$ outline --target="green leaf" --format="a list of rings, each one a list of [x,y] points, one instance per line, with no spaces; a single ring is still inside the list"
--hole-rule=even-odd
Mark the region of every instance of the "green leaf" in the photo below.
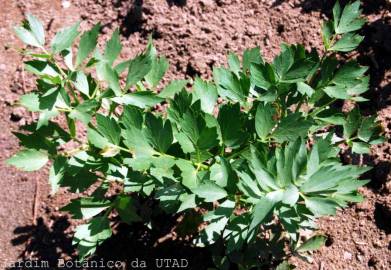
[[[87,131],[87,136],[89,143],[90,143],[94,146],[100,149],[104,149],[109,143],[108,139],[107,139],[98,132],[95,130],[91,128],[88,128]]]
[[[281,120],[277,127],[271,135],[277,142],[291,141],[295,141],[299,137],[305,137],[308,131],[311,126],[311,122],[301,117],[300,113],[293,113],[281,119]]]
[[[36,47],[42,47],[41,45],[32,32],[31,32],[25,28],[19,26],[15,26],[17,27],[14,27],[14,30],[19,39],[26,44],[29,45]]]
[[[164,57],[159,57],[161,58],[155,58],[152,63],[151,70],[146,74],[145,79],[148,84],[153,88],[157,86],[163,77],[166,72],[168,68],[169,64],[168,60]]]
[[[257,64],[252,64],[250,67],[251,80],[256,86],[261,88],[265,90],[269,90],[274,83],[275,81],[274,71],[270,65],[266,63],[265,65]]]
[[[113,91],[117,97],[122,95],[122,91],[119,83],[119,79],[118,75],[115,70],[113,70],[111,66],[107,63],[100,63],[102,64],[98,65],[100,67],[99,70],[102,77],[108,84],[109,86]]]
[[[305,200],[305,204],[308,209],[317,217],[331,215],[335,215],[336,213],[336,209],[338,208],[338,204],[334,201],[330,199],[326,198],[314,197],[307,197]]]
[[[322,247],[325,243],[327,239],[327,237],[323,235],[315,235],[307,240],[299,246],[296,250],[296,252],[304,252],[316,250]]]
[[[88,219],[93,217],[97,215],[106,209],[110,207],[112,203],[108,200],[104,199],[100,199],[92,197],[83,197],[76,199],[72,200],[69,204],[61,208],[61,211],[63,211],[67,212],[71,214],[73,218],[78,219]]]
[[[74,236],[73,243],[77,244],[78,255],[82,259],[94,253],[98,245],[99,245],[105,240],[111,237],[112,232],[108,218],[105,216],[97,217],[90,220],[88,224],[79,225],[76,229]]]
[[[300,188],[301,191],[307,193],[325,191],[335,187],[338,183],[338,182],[348,178],[353,179],[357,177],[361,174],[370,169],[365,167],[345,166],[341,166],[332,165],[328,166],[322,167],[311,175],[310,174],[309,178]]]
[[[112,99],[115,102],[122,105],[132,105],[143,109],[146,108],[152,107],[161,102],[165,100],[164,99],[149,91],[139,91],[141,92],[136,92],[123,95],[124,96],[119,96]]]
[[[275,204],[274,202],[265,197],[263,197],[254,207],[252,211],[252,219],[249,227],[249,231],[253,231],[255,229],[261,224],[266,221],[266,220],[270,215],[272,212],[274,208]]]
[[[293,270],[295,267],[287,262],[288,261],[283,261],[283,262],[279,264],[275,270]]]
[[[76,79],[73,83],[77,90],[84,94],[85,95],[89,97],[89,93],[90,93],[88,80],[86,75],[81,71],[77,71],[76,75]]]
[[[187,80],[172,80],[158,95],[158,97],[165,98],[174,98],[175,95],[183,90],[188,82]]]
[[[129,62],[128,71],[126,82],[126,89],[134,85],[145,77],[150,71],[152,67],[152,57],[151,53],[147,50],[145,53],[138,56]]]
[[[201,109],[205,112],[212,115],[217,101],[218,96],[216,87],[214,84],[204,81],[200,78],[196,76],[193,88],[194,92],[193,99],[193,103],[197,100],[201,100]]]
[[[88,100],[78,105],[70,112],[68,116],[72,119],[81,121],[82,122],[86,125],[91,121],[93,115],[100,105],[97,101],[93,100]]]
[[[235,53],[230,52],[228,55],[228,64],[231,71],[238,75],[241,69],[240,62],[239,58],[238,57]]]
[[[237,76],[232,72],[224,68],[213,68],[213,76],[214,80],[218,86],[218,90],[220,95],[224,97],[228,97],[234,101],[242,101],[242,102],[246,101],[249,89],[242,87],[241,82]]]
[[[132,197],[126,195],[122,195],[117,197],[115,203],[115,207],[122,221],[127,222],[125,223],[131,224],[134,222],[142,221],[141,220],[140,216],[136,213],[136,210],[135,203]]]
[[[179,212],[178,213],[187,209],[191,209],[196,207],[196,195],[194,194],[184,194],[180,196],[180,198],[181,204],[177,212]]]
[[[257,47],[250,49],[246,49],[243,54],[243,72],[245,72],[245,73],[249,71],[252,64],[262,64],[264,63],[263,59],[261,55],[261,52],[259,47]]]
[[[220,128],[222,136],[223,143],[227,146],[232,147],[236,147],[241,145],[246,138],[246,134],[242,131],[242,127],[244,123],[243,115],[240,111],[240,107],[239,103],[232,105],[228,104],[221,106],[219,112],[218,117],[218,121]]]
[[[173,135],[172,128],[171,124],[169,120],[166,120],[163,124],[163,119],[152,114],[153,113],[148,113],[145,117],[145,124],[147,128],[145,132],[146,136],[160,153],[165,153],[173,142]]]
[[[31,31],[38,43],[42,46],[45,44],[45,35],[43,26],[39,19],[34,16],[28,13],[26,17]]]
[[[181,170],[182,182],[183,185],[191,190],[197,188],[199,184],[199,180],[197,175],[197,171],[192,164],[192,163],[186,160],[178,159],[180,160],[177,160],[176,164],[179,168]]]
[[[326,49],[327,50],[328,50],[331,44],[330,44],[332,36],[334,32],[334,26],[332,21],[327,21],[323,23],[322,28],[322,37],[323,43]]]
[[[346,33],[348,34],[344,34],[341,39],[338,40],[329,50],[333,51],[348,52],[349,52],[357,48],[360,43],[364,40],[364,37],[358,34],[350,33]]]
[[[359,154],[370,154],[370,144],[362,142],[353,142],[352,145],[352,152]]]
[[[38,170],[44,166],[47,162],[48,161],[48,157],[47,153],[33,149],[25,149],[20,151],[16,154],[7,160],[6,162],[8,165],[12,165],[21,170],[26,171],[34,171]]]
[[[100,29],[100,25],[98,22],[91,30],[84,33],[82,35],[80,39],[79,47],[77,52],[75,65],[78,66],[84,61],[95,48],[97,44],[97,40]],[[68,45],[66,48],[69,47]]]
[[[273,106],[269,103],[266,104],[260,103],[257,108],[257,109],[255,117],[255,128],[258,136],[263,140],[265,140],[276,124],[276,122],[273,118],[273,117],[276,113],[276,112]]]
[[[297,90],[303,95],[308,95],[306,96],[310,97],[314,94],[315,90],[310,86],[307,84],[303,82],[298,82],[297,85]]]
[[[99,114],[97,114],[96,117],[97,125],[97,129],[104,137],[108,139],[109,142],[115,145],[119,145],[120,139],[120,135],[121,131],[119,126],[118,124],[113,118]]]
[[[336,11],[334,14],[334,19],[338,18],[336,22],[335,23],[335,31],[337,34],[341,34],[350,32],[358,30],[365,24],[365,20],[361,18],[360,17],[361,13],[360,6],[360,1],[356,1],[354,2],[346,5],[343,10],[342,14],[340,16],[340,7],[337,6],[337,3],[335,7]]]
[[[53,53],[57,53],[69,48],[72,44],[73,42],[79,34],[78,30],[80,23],[81,22],[76,23],[70,27],[65,28],[56,33],[55,37],[54,38],[51,43],[51,46]]]
[[[372,117],[367,117],[363,118],[361,125],[358,131],[357,135],[359,139],[365,142],[367,142],[370,140],[374,133],[377,125],[375,116],[370,116]]]
[[[211,182],[204,182],[196,188],[191,191],[198,196],[198,197],[203,198],[205,202],[213,202],[224,198],[228,195],[226,191],[224,189],[217,185]]]
[[[213,164],[210,169],[210,180],[214,182],[218,185],[223,188],[225,188],[230,192],[234,192],[235,186],[235,177],[234,172],[231,165],[227,160],[222,157],[219,157],[220,164],[218,163]]]
[[[38,112],[40,109],[40,105],[39,96],[35,93],[29,93],[21,96],[19,101],[21,105],[28,109],[29,111],[34,112]]]
[[[54,160],[49,172],[49,181],[51,188],[51,194],[54,195],[58,190],[60,186],[60,182],[61,182],[64,176],[66,168],[67,160],[65,157],[59,156],[54,159]]]
[[[116,29],[113,33],[110,39],[106,44],[104,54],[104,58],[110,66],[111,66],[120,53],[122,48],[121,41],[120,43],[119,29]]]
[[[361,120],[361,115],[359,109],[356,107],[348,113],[346,120],[343,126],[343,137],[346,139],[348,139],[352,137],[356,132],[360,126]]]

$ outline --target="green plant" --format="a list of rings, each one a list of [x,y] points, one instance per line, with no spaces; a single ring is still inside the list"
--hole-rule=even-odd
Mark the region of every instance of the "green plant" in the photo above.
[[[151,41],[143,53],[130,60],[120,62],[116,60],[121,51],[119,32],[115,31],[102,52],[97,47],[99,24],[81,35],[77,50],[72,47],[79,35],[77,24],[59,31],[46,50],[43,26],[34,16],[28,15],[24,25],[14,28],[20,39],[35,50],[26,49],[21,52],[30,60],[25,62],[25,69],[37,76],[36,90],[21,97],[20,104],[38,116],[38,120],[21,128],[16,134],[23,148],[7,162],[25,171],[38,170],[51,160],[49,180],[54,194],[61,186],[80,194],[88,189],[90,195],[75,199],[61,210],[69,212],[74,218],[89,220],[76,228],[74,241],[82,258],[93,254],[97,246],[111,236],[110,213],[117,212],[123,222],[149,224],[149,218],[139,214],[138,197],[155,198],[167,213],[184,213],[199,208],[207,210],[203,217],[204,227],[194,239],[194,245],[213,246],[216,266],[223,269],[236,262],[242,269],[261,266],[260,258],[269,258],[268,250],[278,247],[280,251],[289,243],[289,254],[301,254],[320,247],[327,238],[317,234],[303,243],[299,234],[303,229],[316,230],[316,217],[335,214],[337,209],[362,200],[357,188],[369,182],[357,179],[370,168],[342,164],[338,158],[339,144],[347,144],[356,154],[368,153],[370,144],[381,143],[380,131],[374,117],[362,117],[357,103],[367,100],[360,95],[368,90],[369,78],[364,73],[368,70],[354,61],[339,63],[335,53],[353,51],[363,39],[357,32],[365,22],[360,16],[359,1],[346,5],[342,11],[338,1],[333,10],[334,19],[323,24],[322,33],[324,51],[320,57],[315,49],[308,53],[302,45],[282,45],[280,54],[270,63],[263,60],[259,48],[245,50],[241,62],[238,56],[232,53],[228,55],[228,67],[214,67],[212,83],[196,77],[190,91],[185,90],[190,82],[185,80],[172,81],[160,92],[158,86],[168,67],[168,61],[163,57],[159,57]],[[349,100],[355,108],[346,113],[334,103],[339,100]],[[107,196],[113,182],[121,189],[115,195]],[[280,265],[280,269],[289,269],[289,265]]]

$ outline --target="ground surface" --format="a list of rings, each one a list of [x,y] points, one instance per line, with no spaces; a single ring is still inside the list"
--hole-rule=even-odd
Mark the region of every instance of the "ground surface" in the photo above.
[[[305,44],[306,48],[315,47],[320,49],[319,25],[321,20],[330,14],[330,1],[228,0],[166,0],[129,1],[113,0],[86,0],[72,1],[44,0],[10,1],[2,0],[0,11],[0,127],[0,177],[1,181],[0,206],[0,268],[19,259],[39,258],[53,261],[60,257],[71,257],[74,253],[71,244],[72,223],[57,210],[70,199],[64,191],[53,197],[48,196],[47,172],[24,174],[4,165],[4,160],[17,151],[17,142],[11,132],[31,118],[27,113],[14,105],[19,95],[32,89],[33,81],[22,69],[22,60],[12,48],[22,45],[11,34],[11,27],[19,22],[27,11],[42,18],[51,36],[59,27],[81,19],[83,29],[100,20],[106,40],[115,28],[120,27],[124,47],[122,58],[131,57],[142,50],[149,34],[153,35],[157,49],[170,60],[170,68],[167,79],[199,76],[209,78],[212,65],[223,64],[229,51],[242,52],[245,48],[260,45],[267,60],[278,54],[280,42]],[[313,255],[313,262],[307,263],[298,259],[292,259],[299,269],[391,269],[391,178],[390,171],[391,149],[390,139],[391,133],[391,13],[386,1],[364,1],[364,12],[370,21],[364,30],[366,38],[357,56],[360,63],[371,66],[371,102],[364,107],[367,112],[377,113],[386,133],[388,142],[373,149],[371,155],[364,158],[364,162],[373,166],[373,170],[367,177],[372,179],[371,185],[361,190],[367,198],[365,202],[351,207],[336,216],[320,220],[320,227],[329,237],[327,245]],[[132,257],[162,255],[174,255],[192,256],[193,268],[198,269],[210,263],[209,259],[202,256],[202,251],[178,247],[173,243],[159,249],[149,249],[126,242],[126,235],[118,235],[104,246],[100,252],[111,250],[113,254],[127,254]]]

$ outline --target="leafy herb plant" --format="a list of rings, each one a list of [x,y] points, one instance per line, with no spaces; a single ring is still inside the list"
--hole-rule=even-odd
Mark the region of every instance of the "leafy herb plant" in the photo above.
[[[152,198],[160,203],[158,207],[171,214],[184,214],[195,209],[204,209],[200,228],[192,243],[198,246],[212,246],[216,268],[227,269],[232,262],[244,269],[262,266],[261,258],[268,258],[274,247],[284,247],[286,254],[301,254],[318,248],[325,242],[325,236],[317,234],[305,241],[300,237],[303,230],[316,230],[316,217],[335,214],[337,209],[364,200],[356,189],[369,181],[357,179],[370,168],[342,164],[338,157],[341,144],[349,146],[355,154],[369,153],[370,145],[382,142],[379,127],[373,116],[361,116],[359,103],[368,100],[361,95],[368,90],[369,78],[365,74],[367,70],[355,61],[339,62],[336,54],[355,50],[363,39],[357,32],[365,22],[360,16],[359,1],[341,8],[338,1],[333,10],[333,19],[324,23],[322,29],[324,49],[320,56],[316,50],[306,51],[302,45],[282,45],[280,54],[270,63],[263,59],[259,48],[247,49],[241,58],[231,52],[228,57],[228,67],[214,67],[212,82],[196,77],[193,82],[184,80],[171,81],[160,91],[159,83],[169,67],[167,59],[159,56],[150,40],[144,52],[129,60],[117,60],[122,48],[118,29],[100,50],[97,46],[100,24],[81,34],[77,24],[59,31],[48,46],[42,24],[36,17],[29,15],[23,25],[15,28],[16,34],[28,47],[21,52],[26,56],[25,69],[37,76],[36,90],[20,97],[20,103],[36,116],[34,121],[15,132],[23,149],[6,162],[26,171],[40,170],[50,160],[49,180],[54,194],[62,186],[72,192],[88,194],[72,201],[62,209],[77,219],[86,219],[86,223],[77,227],[74,238],[80,257],[85,258],[95,252],[97,246],[112,235],[110,219],[112,213],[117,213],[123,222],[149,224],[149,218],[140,214],[139,198]],[[338,101],[348,101],[354,108],[348,112],[341,111]],[[121,190],[114,195],[107,195],[113,182]],[[77,49],[73,46],[78,39]]]

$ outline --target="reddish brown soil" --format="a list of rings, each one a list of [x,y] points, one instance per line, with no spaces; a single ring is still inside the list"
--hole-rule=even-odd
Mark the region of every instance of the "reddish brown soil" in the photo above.
[[[1,1],[0,18],[0,91],[1,95],[0,120],[1,137],[0,152],[0,173],[2,188],[0,195],[0,266],[19,259],[40,258],[51,260],[74,255],[74,251],[70,245],[73,226],[66,216],[59,214],[58,209],[69,200],[69,195],[64,192],[50,198],[46,172],[24,174],[4,165],[4,160],[17,150],[17,141],[10,132],[31,118],[25,111],[13,106],[19,95],[33,89],[33,81],[22,69],[22,59],[9,46],[21,46],[11,32],[11,27],[21,20],[25,12],[34,13],[42,19],[51,35],[61,26],[82,19],[82,27],[86,28],[99,21],[103,24],[104,40],[117,26],[121,30],[124,48],[122,58],[130,57],[141,51],[147,40],[148,35],[152,34],[159,51],[168,57],[171,64],[167,79],[198,76],[210,77],[212,65],[224,64],[229,51],[241,53],[245,48],[259,45],[268,61],[278,53],[280,42],[305,44],[306,48],[315,47],[320,49],[320,35],[319,26],[322,19],[330,14],[331,1],[311,0],[304,1],[294,0],[285,1],[251,0],[163,0],[147,1],[96,0],[63,1],[71,4],[66,9],[59,0]],[[388,142],[373,149],[372,154],[363,161],[375,167],[367,177],[372,179],[371,185],[361,190],[367,198],[365,202],[338,213],[336,217],[325,218],[320,221],[320,227],[329,237],[327,245],[313,254],[311,264],[295,258],[291,261],[301,270],[312,269],[391,269],[391,176],[390,172],[391,148],[391,84],[391,14],[385,0],[365,1],[364,11],[369,20],[365,30],[366,38],[357,55],[360,63],[371,66],[371,102],[364,107],[367,112],[377,113],[386,133]],[[113,254],[129,252],[132,258],[139,256],[170,255],[169,249],[184,255],[195,254],[193,268],[200,269],[211,262],[198,250],[180,249],[174,244],[168,244],[166,248],[151,250],[125,241],[125,236],[118,235],[101,250],[111,250]],[[34,221],[34,204],[37,210]]]

